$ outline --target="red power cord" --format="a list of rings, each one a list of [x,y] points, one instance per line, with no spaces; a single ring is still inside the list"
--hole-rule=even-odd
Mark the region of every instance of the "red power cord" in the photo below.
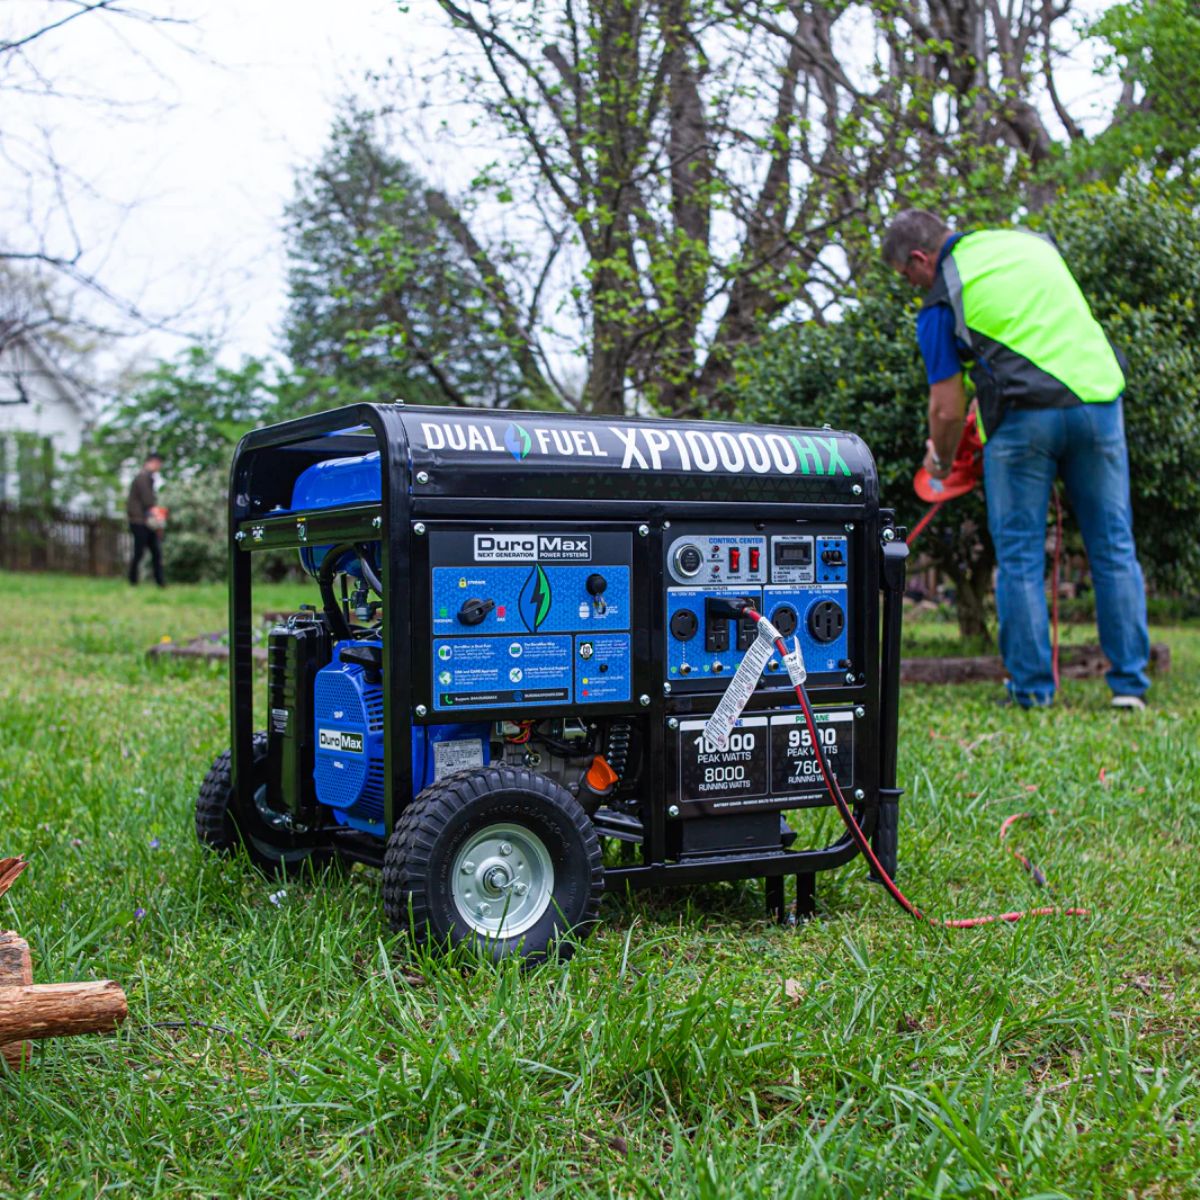
[[[968,918],[941,920],[927,916],[903,894],[879,861],[854,816],[826,760],[807,695],[802,683],[796,683],[795,687],[823,779],[843,821],[859,849],[896,903],[916,919],[948,928],[970,928],[997,922],[1014,922],[1027,917],[1055,915],[1078,916],[1089,915],[1090,910],[1081,908],[1041,908]],[[1029,815],[1022,813],[1008,818],[1001,828],[1001,841],[1006,835],[1009,827],[1017,820]],[[785,660],[790,653],[783,638],[775,638],[776,649]],[[744,614],[757,622],[763,620],[759,613],[747,606]],[[1037,869],[1023,860],[1031,874]],[[1040,875],[1042,885],[1045,881],[1038,870],[1035,882]]]

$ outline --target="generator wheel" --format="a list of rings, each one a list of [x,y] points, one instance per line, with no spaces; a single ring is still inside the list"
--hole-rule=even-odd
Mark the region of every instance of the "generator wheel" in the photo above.
[[[216,759],[204,778],[196,802],[195,820],[197,836],[201,843],[221,853],[232,854],[243,844],[252,863],[266,875],[297,876],[308,863],[318,869],[334,856],[333,851],[313,841],[308,843],[288,829],[279,816],[266,804],[267,733],[258,731],[253,737],[254,809],[248,813],[237,812],[234,800],[231,773],[231,751],[227,750]]]
[[[427,787],[405,810],[388,841],[383,871],[385,912],[394,930],[410,930],[419,944],[440,946],[470,943],[496,960],[515,954],[534,964],[552,956],[567,958],[597,920],[603,883],[601,847],[591,822],[577,800],[557,782],[532,771],[494,767],[458,772]]]

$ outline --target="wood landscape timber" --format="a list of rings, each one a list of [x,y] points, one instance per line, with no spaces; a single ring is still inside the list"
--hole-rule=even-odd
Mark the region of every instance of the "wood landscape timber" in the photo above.
[[[12,1071],[21,1070],[31,1059],[30,1039],[112,1031],[127,1017],[127,1001],[123,989],[112,980],[34,985],[32,981],[32,963],[28,943],[13,931],[0,931],[0,1055]],[[5,893],[28,864],[20,858],[0,859],[0,897]]]
[[[957,657],[922,657],[904,658],[901,663],[901,682],[907,684],[956,684],[1005,679],[1008,673],[999,654]],[[1071,679],[1100,678],[1109,668],[1109,662],[1098,645],[1063,646],[1060,660],[1063,677]],[[1158,675],[1170,671],[1170,648],[1166,643],[1151,644],[1150,669]]]

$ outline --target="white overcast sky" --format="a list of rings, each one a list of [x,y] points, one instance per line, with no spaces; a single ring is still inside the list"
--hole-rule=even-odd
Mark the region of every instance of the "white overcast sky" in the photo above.
[[[148,0],[142,10],[187,20],[186,26],[156,28],[92,13],[37,41],[28,58],[69,97],[50,103],[0,90],[2,129],[34,141],[49,130],[56,154],[79,177],[71,208],[87,252],[81,265],[151,314],[181,314],[173,324],[189,332],[218,334],[229,355],[266,354],[277,348],[286,266],[280,222],[298,168],[315,160],[327,138],[337,101],[351,92],[363,93],[366,73],[428,62],[441,52],[445,37],[430,0],[418,0],[407,14],[392,0]],[[37,25],[40,14],[57,11],[38,0],[0,0],[0,38]],[[462,186],[468,177],[461,159],[421,163],[445,185]],[[20,193],[21,144],[16,145],[17,162],[0,161],[0,200]],[[151,353],[169,353],[183,342],[160,335],[144,344]],[[18,216],[15,203],[7,203],[6,221]]]
[[[57,153],[93,191],[76,193],[73,208],[88,254],[83,264],[115,291],[155,314],[188,309],[175,323],[188,332],[217,334],[229,358],[276,352],[285,291],[281,212],[291,194],[295,170],[313,161],[324,145],[338,99],[363,90],[365,73],[417,69],[436,61],[452,43],[432,0],[413,0],[407,13],[389,0],[143,0],[142,9],[187,20],[179,29],[160,29],[91,14],[31,46],[29,59],[69,97],[51,105],[0,90],[0,133],[36,138],[39,127],[50,130]],[[435,183],[463,188],[478,162],[435,135],[424,136],[415,118],[406,152]],[[49,0],[0,0],[0,38],[35,25]],[[1097,92],[1088,54],[1059,78],[1063,94],[1077,99]],[[0,221],[13,221],[20,179],[11,162],[0,160]],[[170,354],[184,342],[159,334],[139,343],[143,354]],[[87,92],[118,102],[115,108],[74,98]],[[1102,0],[1084,0],[1087,8],[1103,7]]]

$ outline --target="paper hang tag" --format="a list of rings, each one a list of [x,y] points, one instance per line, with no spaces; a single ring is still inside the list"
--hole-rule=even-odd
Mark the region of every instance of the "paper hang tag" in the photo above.
[[[706,723],[703,737],[721,750],[727,749],[729,737],[755,688],[765,666],[775,652],[775,641],[780,635],[765,618],[759,618],[758,635],[747,651],[713,714]]]
[[[800,644],[798,638],[794,638],[793,649],[782,658],[793,686],[801,686],[807,678],[807,673],[803,658]]]

